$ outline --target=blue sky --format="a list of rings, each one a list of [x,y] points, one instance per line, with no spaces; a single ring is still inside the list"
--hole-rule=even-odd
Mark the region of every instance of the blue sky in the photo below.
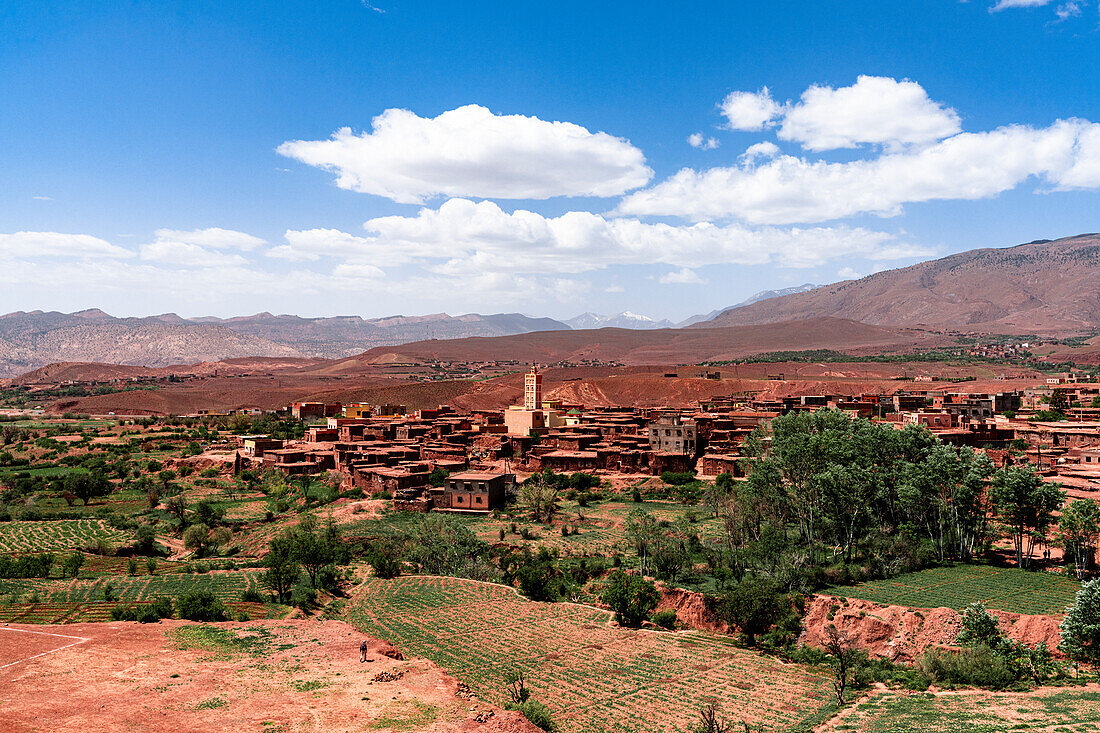
[[[1100,11],[1095,0],[926,0],[922,2],[475,3],[333,0],[306,2],[0,2],[0,282],[0,311],[99,307],[116,314],[235,315],[263,310],[309,315],[516,311],[565,318],[583,311],[632,311],[675,320],[737,302],[757,290],[835,281],[975,247],[1000,246],[1100,229]]]

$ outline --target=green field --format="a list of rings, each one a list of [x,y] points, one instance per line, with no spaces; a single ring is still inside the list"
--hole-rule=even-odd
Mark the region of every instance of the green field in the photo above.
[[[247,589],[259,591],[259,575],[264,571],[256,569],[229,571],[214,571],[206,573],[170,573],[161,575],[117,576],[60,580],[28,579],[0,579],[0,596],[14,594],[21,599],[35,592],[44,603],[79,603],[104,600],[104,592],[108,584],[118,600],[129,601],[151,600],[158,596],[176,596],[190,590],[209,590],[225,601],[238,601]]]
[[[947,695],[888,693],[862,703],[834,729],[840,731],[858,731],[862,733],[953,733],[961,731],[968,733],[998,733],[1011,730],[1036,730],[1072,733],[1100,730],[1100,692],[1094,687],[1090,690],[1053,690],[1049,688],[1033,693],[1000,694],[966,693]]]
[[[549,704],[562,731],[670,732],[688,730],[696,721],[700,707],[715,701],[731,720],[751,724],[752,730],[781,731],[807,730],[834,710],[827,676],[816,669],[785,663],[739,648],[730,637],[692,631],[676,633],[613,628],[607,611],[566,603],[538,603],[524,600],[508,587],[452,578],[410,576],[387,580],[371,578],[345,610],[344,618],[367,633],[392,641],[406,654],[432,659],[467,684],[481,697],[499,704],[507,702],[505,677],[510,670],[523,670],[534,698]]]
[[[988,608],[1023,614],[1061,614],[1074,600],[1080,584],[1076,579],[1057,574],[983,565],[966,565],[960,564],[923,570],[889,579],[871,581],[852,586],[835,586],[821,592],[828,595],[863,599],[882,604],[926,608],[945,607],[960,610],[970,603],[982,601]]]
[[[114,529],[104,521],[93,519],[77,519],[73,520],[39,521],[20,521],[0,522],[0,553],[29,552],[43,552],[76,549],[80,549],[101,539],[116,545],[125,544],[133,539],[133,532]]]

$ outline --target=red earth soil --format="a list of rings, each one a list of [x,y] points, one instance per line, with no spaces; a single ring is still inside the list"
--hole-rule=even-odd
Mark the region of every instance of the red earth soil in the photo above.
[[[404,659],[389,643],[369,639],[366,663],[360,663],[361,633],[340,621],[313,619],[216,624],[217,629],[263,642],[261,646],[204,644],[199,636],[189,642],[173,634],[191,622],[77,624],[57,626],[4,624],[0,628],[0,729],[7,731],[291,731],[427,730],[440,732],[539,733],[519,713],[506,712],[473,698],[459,683],[429,661]]]
[[[949,608],[919,609],[892,605],[886,606],[859,599],[842,599],[820,595],[809,597],[800,642],[816,646],[824,646],[828,625],[835,625],[838,631],[851,635],[857,646],[874,656],[904,663],[913,662],[928,647],[953,645],[961,627],[961,614]],[[1012,639],[1034,646],[1042,640],[1055,655],[1059,640],[1060,616],[1015,614],[991,609],[990,613],[997,618],[1003,631]]]

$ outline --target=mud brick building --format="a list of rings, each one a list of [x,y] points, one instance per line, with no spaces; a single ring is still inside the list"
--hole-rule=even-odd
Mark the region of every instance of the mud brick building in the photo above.
[[[441,499],[436,509],[476,513],[485,513],[504,506],[508,493],[516,482],[515,474],[479,472],[469,471],[451,475],[446,479]]]

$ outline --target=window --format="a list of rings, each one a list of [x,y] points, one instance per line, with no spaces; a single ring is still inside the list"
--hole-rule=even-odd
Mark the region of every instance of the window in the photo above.
[[[482,504],[482,496],[476,496],[475,499],[475,503],[478,504]]]

